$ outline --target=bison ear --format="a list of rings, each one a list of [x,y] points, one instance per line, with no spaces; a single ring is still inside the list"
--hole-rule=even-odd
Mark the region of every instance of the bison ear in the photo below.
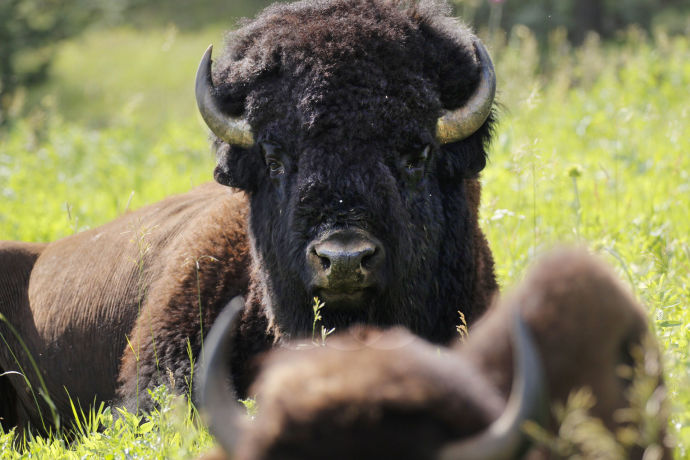
[[[461,141],[445,144],[440,146],[439,164],[438,168],[441,179],[452,181],[457,181],[469,178],[476,178],[486,165],[488,156],[487,151],[489,143],[492,136],[495,116],[493,112],[489,117],[486,122],[479,130],[469,137]]]
[[[237,146],[232,146],[218,139],[214,140],[214,147],[216,154],[216,166],[214,170],[214,179],[220,184],[241,189],[249,193],[253,193],[258,186],[259,174],[263,167],[260,161],[260,155],[253,150],[259,148],[255,146],[244,148]]]
[[[420,30],[424,36],[425,48],[425,73],[429,79],[437,88],[442,111],[452,111],[464,106],[473,95],[479,86],[481,77],[481,64],[477,59],[473,43],[478,40],[468,28],[453,18],[445,17],[434,17],[436,18],[420,22]],[[447,143],[440,146],[441,151],[439,168],[440,178],[455,181],[477,176],[486,165],[488,144],[493,132],[492,127],[496,116],[493,110],[482,126],[470,136],[460,141]]]
[[[206,52],[199,66],[196,85],[197,101],[204,120],[214,134],[214,147],[217,163],[214,173],[215,180],[221,184],[238,188],[251,193],[257,188],[260,173],[264,168],[250,124],[252,120],[248,119],[250,93],[257,90],[259,83],[275,72],[276,63],[254,62],[244,59],[245,50],[241,47],[241,40],[229,46],[225,54],[220,58],[212,79],[211,76],[211,46]],[[220,82],[217,86],[213,84],[213,80]]]

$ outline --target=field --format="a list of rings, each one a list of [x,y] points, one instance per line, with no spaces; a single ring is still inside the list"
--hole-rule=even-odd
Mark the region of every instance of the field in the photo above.
[[[543,55],[529,30],[517,27],[509,36],[492,37],[491,46],[499,79],[500,122],[483,177],[482,223],[494,252],[500,281],[505,290],[518,281],[534,258],[560,242],[583,244],[606,259],[649,310],[649,321],[665,351],[665,375],[673,407],[670,431],[676,439],[678,459],[690,456],[690,238],[690,39],[657,33],[650,37],[633,28],[615,43],[602,44],[594,37],[575,50],[556,32]],[[51,83],[23,97],[33,109],[0,135],[0,239],[48,241],[99,225],[127,211],[210,180],[213,163],[205,127],[196,110],[191,86],[199,58],[208,43],[222,43],[222,29],[213,27],[191,33],[170,26],[140,31],[125,28],[93,31],[60,47]],[[210,434],[190,420],[191,406],[160,391],[163,408],[142,425],[132,414],[113,423],[111,409],[95,410],[71,443],[60,436],[25,441],[23,454],[11,448],[15,433],[0,434],[0,458],[81,458],[88,455],[106,458],[188,458],[211,448]],[[98,420],[108,428],[98,433],[91,432]]]

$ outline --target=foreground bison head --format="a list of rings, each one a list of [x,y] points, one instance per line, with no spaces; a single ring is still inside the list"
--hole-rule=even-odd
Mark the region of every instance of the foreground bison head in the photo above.
[[[517,367],[508,404],[495,386],[461,354],[443,352],[399,327],[382,332],[369,326],[356,328],[331,338],[325,347],[299,346],[298,350],[274,351],[263,363],[265,370],[254,386],[259,408],[256,419],[250,420],[227,386],[226,356],[232,347],[232,323],[236,319],[242,303],[235,301],[220,315],[206,342],[209,359],[202,368],[199,396],[203,413],[209,416],[210,428],[231,458],[247,460],[332,458],[337,459],[369,458],[424,459],[479,459],[491,460],[512,459],[524,451],[529,442],[521,432],[521,425],[529,419],[544,423],[546,419],[546,401],[543,370],[532,336],[517,315],[512,322]],[[227,458],[221,452],[218,458]]]
[[[245,190],[250,200],[250,235],[254,265],[249,303],[262,303],[279,335],[303,336],[312,330],[312,304],[315,295],[326,303],[325,326],[339,328],[359,321],[379,325],[401,324],[436,342],[451,338],[459,309],[470,322],[485,309],[495,288],[492,258],[476,222],[479,197],[478,174],[485,165],[485,145],[489,138],[495,81],[491,60],[481,43],[436,3],[335,0],[273,6],[230,36],[228,48],[211,75],[210,48],[202,60],[197,77],[197,98],[202,115],[216,136],[216,181]]]
[[[243,459],[296,458],[375,458],[516,459],[525,442],[522,421],[531,418],[556,432],[558,420],[548,421],[543,410],[547,404],[563,404],[573,391],[588,386],[596,400],[591,412],[613,433],[629,432],[619,446],[596,445],[596,450],[549,452],[532,448],[526,458],[590,458],[671,458],[662,441],[667,421],[665,411],[649,414],[658,424],[645,424],[634,411],[658,411],[665,392],[658,373],[657,351],[649,340],[645,312],[607,269],[586,253],[571,250],[558,252],[540,262],[513,295],[500,302],[471,330],[465,343],[439,353],[439,349],[396,329],[382,333],[370,330],[333,338],[325,348],[273,352],[264,363],[264,369],[253,388],[259,407],[255,420],[236,425],[239,409],[226,385],[225,357],[230,350],[232,308],[224,311],[207,342],[209,362],[203,370],[200,401],[203,411],[210,415],[210,427],[226,450]],[[630,373],[621,371],[633,365],[632,352],[647,345],[644,366],[652,380],[637,380],[633,397]],[[580,423],[590,424],[573,437],[579,443],[597,434],[591,423],[579,415]],[[648,399],[641,398],[640,387],[646,387]]]

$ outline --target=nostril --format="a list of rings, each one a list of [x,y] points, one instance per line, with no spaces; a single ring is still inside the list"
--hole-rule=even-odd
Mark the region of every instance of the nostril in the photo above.
[[[312,264],[320,266],[321,270],[327,271],[331,266],[331,262],[329,254],[325,253],[318,245],[309,249],[309,257],[312,261]]]
[[[323,257],[319,256],[319,260],[321,264],[323,270],[327,270],[329,269],[331,265],[331,261],[327,257]]]
[[[360,263],[362,268],[369,269],[374,265],[374,260],[376,255],[378,251],[379,250],[375,249],[374,250],[363,255]]]

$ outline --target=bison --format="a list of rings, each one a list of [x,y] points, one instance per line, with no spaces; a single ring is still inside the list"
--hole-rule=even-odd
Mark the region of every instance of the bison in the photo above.
[[[556,425],[556,420],[549,421],[547,406],[565,405],[572,391],[587,386],[597,400],[591,411],[613,433],[625,428],[641,430],[631,446],[617,447],[612,458],[670,458],[664,443],[666,413],[652,414],[655,424],[642,428],[631,425],[631,373],[635,352],[647,346],[646,365],[651,383],[643,410],[657,406],[664,395],[656,349],[650,338],[645,312],[607,268],[584,251],[560,250],[542,260],[513,294],[499,303],[472,329],[466,342],[442,350],[399,329],[382,332],[368,326],[328,340],[325,347],[271,351],[251,392],[257,395],[258,412],[254,420],[248,420],[226,385],[226,357],[232,345],[231,318],[239,308],[229,305],[206,342],[208,363],[203,368],[200,390],[201,411],[209,418],[211,430],[228,452],[234,452],[236,459],[380,458],[419,459],[519,459],[531,440],[521,432],[522,422],[530,419],[547,427]],[[524,457],[532,460],[555,457],[545,450],[533,446]],[[584,451],[584,458],[603,458],[604,451]]]
[[[490,250],[478,225],[479,175],[486,162],[486,147],[491,135],[495,77],[490,58],[480,41],[450,16],[448,5],[434,1],[336,0],[274,5],[230,35],[226,51],[213,70],[209,48],[197,72],[196,91],[200,111],[212,132],[217,161],[214,175],[216,182],[124,215],[106,225],[47,244],[0,242],[0,304],[2,345],[0,349],[0,415],[4,427],[25,423],[48,428],[44,416],[52,404],[58,416],[71,415],[69,397],[83,404],[107,400],[134,410],[152,407],[146,389],[173,381],[178,392],[184,391],[202,349],[202,337],[223,307],[238,294],[246,299],[235,337],[230,371],[239,395],[244,395],[255,373],[252,357],[276,345],[311,334],[314,296],[327,303],[323,326],[340,330],[361,322],[381,327],[400,325],[435,343],[451,341],[460,310],[470,324],[485,310],[497,289]]]

